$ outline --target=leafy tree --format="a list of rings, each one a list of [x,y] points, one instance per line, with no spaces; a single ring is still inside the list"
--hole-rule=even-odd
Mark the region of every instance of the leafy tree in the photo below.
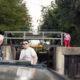
[[[61,25],[59,23],[60,28],[62,26],[63,27],[62,30],[63,31],[70,33],[72,38],[71,45],[74,46],[80,46],[80,39],[79,41],[80,35],[79,36],[80,32],[79,30],[80,28],[80,22],[79,24],[80,20],[80,14],[79,16],[80,12],[80,0],[56,0],[56,3],[58,7],[57,6],[58,10],[58,11],[60,15]]]
[[[8,30],[6,31],[11,30],[29,30],[31,26],[31,18],[29,14],[28,15],[28,10],[25,5],[25,3],[23,3],[23,0],[0,0],[0,31],[4,31]]]
[[[48,31],[49,29],[54,31],[55,30],[66,32],[70,33],[72,38],[71,41],[71,45],[74,46],[80,46],[80,39],[79,41],[80,37],[80,30],[79,32],[80,28],[80,0],[56,0],[56,7],[55,5],[51,3],[50,7],[49,7],[44,8],[46,9],[45,11],[43,7],[44,12],[43,10],[42,13],[42,15],[43,19],[41,24],[40,27],[41,30],[47,29]]]
[[[58,28],[57,19],[58,15],[56,15],[57,11],[56,6],[52,1],[51,6],[45,7],[43,7],[42,12],[42,18],[43,18],[40,25],[40,29],[43,30],[52,31],[53,29],[54,31],[59,29]]]

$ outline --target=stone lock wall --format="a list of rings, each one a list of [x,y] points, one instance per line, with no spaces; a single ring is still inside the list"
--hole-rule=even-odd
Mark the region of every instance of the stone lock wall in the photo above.
[[[55,56],[56,54],[55,59],[55,65],[54,66],[56,67],[56,71],[61,74],[64,75],[64,71],[65,67],[64,69],[65,63],[65,55],[80,55],[80,47],[56,47]]]
[[[6,46],[2,46],[2,56],[3,60],[15,60],[16,58],[16,51],[15,47],[13,47],[8,45]]]

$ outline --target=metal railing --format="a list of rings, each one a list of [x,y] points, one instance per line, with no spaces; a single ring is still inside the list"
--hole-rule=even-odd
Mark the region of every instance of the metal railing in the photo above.
[[[63,32],[57,32],[49,31],[45,31],[35,32],[37,33],[30,31],[5,31],[5,39],[4,43],[7,44],[9,39],[13,40],[16,39],[20,39],[18,40],[22,39],[35,40],[44,40],[42,41],[47,40],[60,40],[60,43],[62,47],[63,45]],[[54,37],[54,35],[59,35],[61,37],[56,37],[58,36]],[[9,36],[9,34],[14,34],[14,35],[15,36]],[[15,34],[21,34],[21,37],[20,35],[18,36],[15,35]]]

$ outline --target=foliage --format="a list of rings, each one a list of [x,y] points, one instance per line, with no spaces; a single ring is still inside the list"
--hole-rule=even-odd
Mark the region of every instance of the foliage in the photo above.
[[[42,12],[42,20],[40,25],[40,29],[43,30],[49,30],[47,31],[57,30],[58,29],[57,18],[59,16],[56,15],[57,11],[55,3],[54,5],[52,1],[51,6],[45,7],[43,7]],[[54,9],[54,10],[53,11],[53,9]]]
[[[28,15],[28,10],[25,5],[25,3],[23,3],[23,0],[0,0],[0,31],[16,30],[23,30],[21,29],[25,30],[29,30],[31,26],[31,18],[29,14]]]
[[[74,46],[80,46],[80,39],[79,41],[80,37],[80,34],[79,36],[80,32],[79,29],[80,31],[80,0],[56,0],[56,4],[51,3],[51,5],[45,8],[47,10],[43,11],[42,10],[42,15],[43,19],[41,24],[40,27],[41,30],[45,30],[43,29],[49,30],[49,29],[54,31],[57,30],[55,31],[60,31],[67,32],[71,34],[71,45]]]
[[[80,12],[80,0],[56,0],[56,3],[58,7],[57,6],[60,15],[61,25],[62,26],[58,25],[61,27],[63,27],[62,30],[63,31],[70,33],[72,38],[71,41],[71,45],[74,46],[80,46],[80,39],[79,41],[80,35],[79,36],[80,32],[79,30],[80,28],[80,22],[79,24],[80,20],[80,14],[79,16]]]

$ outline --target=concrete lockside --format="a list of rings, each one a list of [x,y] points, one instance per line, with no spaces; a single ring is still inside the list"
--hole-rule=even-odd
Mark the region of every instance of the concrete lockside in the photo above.
[[[4,46],[2,46],[2,56],[3,60],[15,60],[16,58],[16,51],[15,47],[8,45]]]
[[[55,50],[56,57],[55,55],[56,59],[55,57],[56,61],[55,59],[56,63],[56,65],[55,63],[56,67],[56,71],[61,74],[64,75],[64,71],[65,61],[65,55],[80,55],[80,47],[56,47],[56,52]]]
[[[63,75],[64,73],[64,61],[63,48],[61,47],[56,47],[56,71],[57,71],[61,74]]]

